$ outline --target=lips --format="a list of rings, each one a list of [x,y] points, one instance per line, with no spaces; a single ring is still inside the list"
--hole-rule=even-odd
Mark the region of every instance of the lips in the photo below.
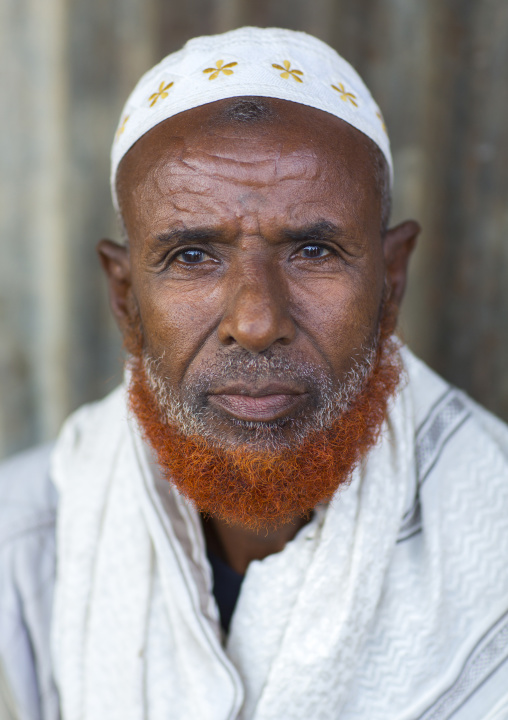
[[[216,391],[209,396],[210,403],[238,419],[255,422],[269,422],[292,414],[299,409],[309,395],[302,389],[278,383],[272,383],[263,387],[253,388],[242,386],[229,387]]]

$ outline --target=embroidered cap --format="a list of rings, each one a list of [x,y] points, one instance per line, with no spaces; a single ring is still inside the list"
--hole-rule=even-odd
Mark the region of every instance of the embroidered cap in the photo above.
[[[256,96],[276,98],[295,102],[325,111],[342,119],[368,136],[380,149],[386,158],[392,178],[393,168],[389,140],[381,113],[365,84],[352,66],[327,44],[308,34],[287,29],[244,27],[223,34],[190,39],[181,50],[167,56],[141,78],[128,99],[121,115],[111,154],[111,187],[114,206],[118,209],[116,190],[116,174],[120,161],[137,140],[159,123],[181,112],[222,99],[245,96]]]

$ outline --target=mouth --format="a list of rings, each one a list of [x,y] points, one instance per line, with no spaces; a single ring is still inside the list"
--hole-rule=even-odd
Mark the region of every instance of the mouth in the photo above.
[[[222,388],[209,394],[209,403],[239,420],[254,422],[271,422],[298,412],[308,399],[308,393],[300,388],[278,383],[274,383],[256,388],[241,385]]]

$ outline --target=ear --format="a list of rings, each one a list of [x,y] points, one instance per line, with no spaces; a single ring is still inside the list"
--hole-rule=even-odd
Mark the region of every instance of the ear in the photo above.
[[[383,249],[385,261],[387,279],[390,290],[389,300],[399,308],[405,291],[409,258],[416,244],[417,238],[421,229],[418,223],[414,221],[406,221],[388,230],[383,240]]]
[[[98,243],[97,248],[101,264],[106,274],[108,280],[110,304],[117,323],[124,337],[128,328],[132,325],[132,289],[130,260],[128,248],[107,239],[103,239]]]

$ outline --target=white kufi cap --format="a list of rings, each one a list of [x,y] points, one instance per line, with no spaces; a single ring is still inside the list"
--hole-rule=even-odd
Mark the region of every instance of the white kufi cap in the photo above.
[[[115,185],[118,166],[124,155],[145,133],[161,122],[181,112],[222,99],[246,96],[257,96],[283,99],[320,109],[340,118],[365,134],[379,147],[386,159],[392,176],[393,168],[389,142],[381,112],[361,78],[348,62],[325,43],[305,33],[285,29],[245,27],[222,34],[192,39],[180,50],[167,56],[142,77],[129,97],[121,115],[111,154],[111,186],[114,205],[118,208]]]

